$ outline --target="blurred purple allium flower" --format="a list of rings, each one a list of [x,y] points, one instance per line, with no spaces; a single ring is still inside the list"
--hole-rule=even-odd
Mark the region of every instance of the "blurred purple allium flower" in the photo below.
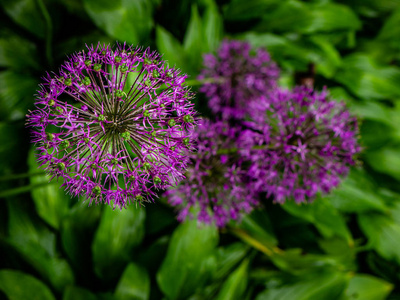
[[[187,171],[185,180],[181,181],[177,188],[168,189],[166,194],[171,205],[176,206],[179,211],[178,218],[181,221],[188,217],[193,217],[192,212],[195,212],[198,220],[204,223],[214,223],[218,226],[221,227],[231,220],[239,220],[242,214],[250,212],[254,206],[258,205],[258,195],[256,191],[248,187],[248,176],[246,171],[242,167],[242,161],[237,156],[237,150],[235,142],[240,132],[240,128],[228,125],[225,121],[212,122],[208,120],[202,120],[202,124],[197,127],[193,135],[197,143],[198,152],[192,155],[193,165]]]
[[[187,154],[192,142],[189,132],[197,122],[193,105],[189,100],[193,95],[184,84],[186,76],[165,64],[158,53],[119,44],[114,51],[110,46],[98,44],[71,56],[61,67],[59,74],[47,75],[37,94],[36,109],[27,115],[27,124],[33,128],[33,140],[39,151],[38,161],[52,177],[62,177],[67,190],[73,195],[84,195],[92,202],[98,203],[102,202],[123,208],[131,201],[150,201],[155,194],[153,189],[165,188],[174,184],[182,178],[188,161]]]
[[[208,104],[213,113],[221,115],[223,119],[238,118],[242,118],[247,111],[248,103],[253,100],[258,98],[262,95],[266,95],[269,91],[277,86],[277,80],[279,76],[279,69],[276,64],[271,60],[270,56],[266,50],[259,48],[253,51],[250,44],[245,42],[233,40],[224,40],[217,52],[217,55],[208,54],[204,56],[204,68],[201,72],[199,79],[208,79],[200,89],[209,99]]]
[[[238,141],[243,157],[252,163],[249,171],[256,179],[252,187],[257,190],[267,192],[267,196],[273,196],[275,202],[282,203],[287,199],[293,199],[298,203],[313,199],[317,192],[321,191],[327,193],[339,184],[341,177],[347,174],[350,165],[355,164],[354,156],[361,150],[357,142],[358,128],[356,119],[350,115],[344,104],[329,99],[326,91],[319,93],[304,87],[298,87],[291,90],[275,89],[267,98],[262,96],[258,102],[254,101],[250,105],[250,116],[252,120],[246,124],[251,128],[243,131]]]

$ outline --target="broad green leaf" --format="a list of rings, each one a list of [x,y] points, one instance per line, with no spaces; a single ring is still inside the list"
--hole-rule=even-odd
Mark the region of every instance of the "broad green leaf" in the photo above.
[[[384,41],[391,44],[387,45],[390,46],[394,47],[393,46],[400,50],[399,46],[400,46],[398,39],[398,38],[400,34],[400,9],[398,9],[394,12],[393,12],[389,18],[385,20],[385,24],[382,27],[377,37],[378,40]]]
[[[156,42],[158,50],[163,54],[163,59],[169,62],[170,66],[174,66],[174,65],[178,68],[185,70],[186,64],[185,52],[182,46],[178,40],[169,32],[161,26],[157,25],[156,30]]]
[[[348,284],[349,274],[334,272],[330,272],[328,273],[316,274],[316,276],[310,280],[303,280],[291,285],[285,285],[281,287],[267,289],[257,296],[256,300],[278,300],[285,299],[308,300],[337,300],[341,295]]]
[[[346,266],[346,262],[343,262],[341,257],[329,255],[312,254],[308,253],[304,253],[302,249],[297,248],[293,249],[289,249],[284,251],[280,251],[275,254],[271,257],[272,262],[280,269],[294,275],[303,276],[304,274],[308,274],[317,270],[332,269],[343,269],[348,266]]]
[[[373,57],[382,62],[389,64],[394,61],[398,60],[400,57],[400,43],[398,38],[400,33],[400,9],[396,9],[388,18],[383,20],[385,22],[380,31],[377,37],[373,40],[367,40],[364,45],[363,50]]]
[[[393,289],[393,285],[379,278],[370,275],[364,274],[357,274],[349,280],[349,284],[344,294],[340,300],[351,300],[355,299],[370,300],[385,300],[386,298]]]
[[[332,78],[342,63],[340,55],[333,45],[328,42],[325,38],[313,36],[311,37],[296,37],[291,39],[284,37],[268,33],[254,33],[250,32],[240,36],[238,36],[248,41],[255,47],[266,47],[271,54],[272,58],[286,69],[292,71],[305,70],[310,62],[313,62],[316,66],[316,72],[328,78]]]
[[[275,6],[283,2],[284,1],[278,0],[245,0],[247,1],[239,0],[233,0],[225,7],[224,14],[225,19],[231,21],[235,21],[244,20],[261,17]]]
[[[157,274],[157,281],[160,288],[169,299],[187,299],[188,296],[194,294],[197,289],[201,289],[206,280],[210,277],[210,273],[215,266],[215,253],[218,240],[218,232],[216,227],[207,225],[199,226],[195,220],[191,220],[183,223],[175,230],[171,239],[166,256]]]
[[[117,209],[113,210],[110,206],[105,206],[99,226],[96,232],[92,246],[93,260],[95,272],[102,278],[114,278],[118,275],[129,259],[133,252],[134,247],[138,245],[143,240],[144,232],[145,210],[131,205],[126,209],[121,210]]]
[[[256,26],[256,30],[263,32],[264,31],[278,31],[280,32],[291,31],[308,34],[318,32],[327,32],[343,30],[356,30],[361,27],[361,23],[355,13],[348,7],[344,5],[333,3],[326,3],[318,4],[306,3],[296,0],[284,1],[277,9],[276,9],[265,14],[261,22]]]
[[[94,294],[87,290],[83,288],[75,286],[68,286],[64,291],[62,300],[96,300],[98,299]]]
[[[334,78],[337,82],[341,83],[357,96],[367,99],[391,99],[400,97],[400,87],[398,83],[400,80],[400,68],[389,66],[380,65],[370,57],[361,53],[356,54],[352,54],[344,58],[343,61],[342,68],[337,73]]]
[[[61,236],[61,241],[64,251],[74,267],[76,269],[82,274],[91,275],[91,273],[87,274],[90,270],[86,267],[87,261],[91,259],[91,252],[90,248],[95,231],[96,228],[101,215],[101,206],[95,205],[89,206],[81,198],[80,201],[75,204],[64,218],[63,218],[60,230]]]
[[[45,37],[46,26],[44,17],[39,8],[38,1],[34,0],[0,0],[0,4],[1,4],[5,11],[16,23],[37,36],[41,38]]]
[[[249,250],[249,246],[245,244],[237,242],[228,246],[218,248],[217,257],[216,255],[218,264],[217,271],[213,275],[213,282],[226,276],[230,273],[234,266],[238,264],[245,256]]]
[[[15,69],[26,71],[30,68],[38,70],[40,66],[38,55],[35,44],[27,40],[20,37],[14,33],[5,33],[4,37],[0,38],[0,66],[5,67],[9,67]]]
[[[204,43],[205,39],[204,34],[203,23],[200,17],[197,6],[193,3],[191,11],[191,17],[185,34],[183,46],[188,59],[188,63],[192,71],[192,72],[196,71],[200,66],[202,62],[202,58],[201,54],[205,49],[206,51]]]
[[[353,245],[349,245],[346,241],[342,239],[337,237],[331,238],[318,240],[318,244],[323,251],[330,256],[334,257],[344,266],[346,270],[353,270],[355,271],[359,268],[355,260],[357,253],[357,248]]]
[[[347,178],[340,184],[339,188],[335,189],[329,196],[325,196],[334,207],[340,211],[351,213],[359,213],[371,211],[376,211],[385,212],[389,210],[382,198],[376,192],[377,188],[372,180],[367,175],[366,171],[360,170],[352,169]]]
[[[32,276],[19,271],[3,269],[4,270],[0,270],[0,290],[3,291],[9,300],[56,300],[52,293],[50,289],[43,283],[39,280]]]
[[[299,1],[294,0],[292,1],[284,1],[275,9],[271,11],[264,15],[262,21],[257,25],[255,29],[260,32],[265,32],[276,31],[280,32],[293,31],[301,32],[305,30],[310,24],[313,20],[312,17],[312,13],[306,3]]]
[[[146,269],[137,265],[138,264],[130,263],[126,268],[119,281],[114,294],[116,299],[121,300],[145,300],[149,299],[150,291],[150,279]]]
[[[368,245],[375,249],[381,256],[388,260],[395,260],[400,264],[400,224],[394,219],[389,215],[380,214],[376,213],[371,213],[367,214],[362,214],[358,215],[358,221],[361,228],[364,233],[368,239]]]
[[[356,11],[360,14],[369,18],[375,18],[381,16],[385,16],[389,13],[397,9],[400,5],[400,3],[396,0],[349,0],[344,3],[350,6]]]
[[[0,119],[11,120],[19,120],[25,118],[28,108],[31,107],[34,101],[34,94],[37,88],[38,80],[26,73],[18,73],[10,70],[0,72],[0,82],[2,83],[0,86]]]
[[[303,204],[297,204],[291,200],[287,202],[281,207],[291,214],[303,219],[313,224],[319,231],[323,236],[329,238],[335,236],[335,235],[341,237],[346,240],[350,244],[354,244],[349,230],[346,225],[345,221],[343,217],[332,205],[329,201],[324,198],[321,198],[311,203]]]
[[[206,44],[205,51],[207,52],[211,52],[217,49],[223,37],[223,21],[222,17],[219,13],[218,8],[216,4],[212,3],[212,4],[208,6],[203,19],[204,35]]]
[[[127,42],[130,44],[139,45],[148,40],[148,38],[153,25],[152,10],[151,2],[143,0],[132,1],[128,0],[118,0],[114,1],[102,0],[84,0],[84,6],[88,14],[97,26],[103,30],[112,37],[116,38],[121,42]]]
[[[62,218],[68,211],[70,196],[67,196],[62,186],[61,188],[62,180],[56,184],[49,184],[49,185],[33,189],[31,193],[37,212],[41,218],[54,228],[59,229]],[[33,173],[42,170],[36,160],[34,148],[31,148],[28,158],[29,171]],[[44,175],[31,176],[30,180],[31,184],[37,184],[49,182],[50,177],[44,174]]]
[[[218,300],[242,299],[247,286],[248,278],[248,271],[249,259],[245,259],[240,265],[228,278],[224,283],[221,288],[221,290],[218,294],[216,298]]]
[[[66,260],[62,259],[56,251],[56,235],[38,221],[34,221],[14,198],[8,201],[9,217],[8,229],[9,236],[7,240],[23,257],[44,279],[51,283],[54,288],[59,291],[63,290],[66,286],[74,283],[74,277],[71,269]]]
[[[384,173],[393,177],[400,181],[400,151],[399,146],[389,146],[373,151],[369,151],[364,154],[368,163],[370,164],[372,168],[379,172]]]

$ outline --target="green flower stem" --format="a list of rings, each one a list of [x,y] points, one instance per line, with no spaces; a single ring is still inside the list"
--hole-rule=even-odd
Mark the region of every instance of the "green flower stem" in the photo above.
[[[50,15],[43,1],[44,0],[37,0],[37,3],[42,14],[44,18],[46,26],[46,57],[50,66],[54,65],[53,64],[52,47],[52,23]]]
[[[33,176],[45,175],[46,173],[42,171],[38,171],[38,172],[25,173],[19,174],[13,174],[5,176],[0,177],[0,181],[4,181],[17,179],[30,177]]]
[[[242,240],[251,246],[260,251],[269,257],[282,255],[284,252],[283,250],[273,245],[268,245],[264,243],[262,243],[255,238],[250,235],[244,230],[237,227],[233,227],[229,226],[228,231]]]
[[[51,184],[55,184],[57,182],[53,182],[47,183],[49,182],[45,182],[43,183],[33,184],[26,186],[19,187],[3,191],[0,192],[0,198],[3,198],[20,194],[26,193],[34,189],[46,186]]]
[[[186,85],[191,86],[197,86],[202,85],[206,83],[220,83],[224,81],[224,79],[222,78],[206,78],[204,79],[200,79],[202,80],[196,79],[190,79],[185,81]]]

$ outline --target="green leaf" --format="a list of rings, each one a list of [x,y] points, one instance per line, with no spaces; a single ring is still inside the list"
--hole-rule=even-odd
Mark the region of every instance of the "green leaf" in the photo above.
[[[245,259],[241,264],[228,278],[224,283],[221,288],[221,290],[215,299],[219,300],[242,299],[247,286],[248,278],[248,271],[249,259]]]
[[[223,247],[218,248],[217,259],[218,264],[217,271],[213,275],[213,280],[214,282],[225,277],[230,273],[234,266],[238,264],[245,256],[249,250],[249,246],[245,244],[237,242],[233,244]]]
[[[198,12],[197,6],[193,3],[191,11],[191,16],[185,35],[184,40],[184,44],[183,42],[185,52],[187,56],[191,71],[192,70],[196,72],[201,65],[202,61],[201,55],[205,48],[204,41],[205,40],[204,35],[203,24]]]
[[[341,211],[349,213],[359,213],[373,211],[387,212],[388,208],[383,200],[376,192],[377,188],[372,180],[367,177],[367,173],[365,171],[361,170],[352,169],[348,176],[341,184],[339,188],[334,190],[331,194],[326,197],[335,208]]]
[[[218,241],[218,230],[213,226],[198,226],[196,220],[191,220],[183,223],[174,231],[168,249],[167,254],[157,274],[157,281],[160,288],[169,299],[187,299],[188,296],[194,294],[196,289],[201,289],[205,282],[210,277],[210,273],[215,266],[215,252]]]
[[[302,276],[311,272],[315,272],[316,270],[333,269],[343,269],[347,267],[347,263],[340,257],[336,256],[304,253],[303,249],[297,248],[289,249],[284,251],[280,251],[271,257],[272,262],[280,269],[282,270],[298,276]]]
[[[206,52],[210,52],[217,49],[223,37],[223,21],[222,17],[219,13],[218,8],[216,4],[212,3],[213,4],[208,6],[203,19],[204,35],[206,44],[205,49]]]
[[[144,232],[145,210],[141,208],[130,206],[126,209],[120,210],[114,210],[109,205],[104,208],[99,227],[96,232],[92,246],[93,261],[96,274],[102,278],[108,279],[116,277],[129,259],[132,254],[134,247],[138,245],[143,240]]]
[[[341,237],[346,240],[349,244],[353,244],[351,234],[342,215],[335,209],[329,201],[324,198],[320,198],[312,203],[302,204],[297,204],[293,201],[289,201],[282,205],[282,208],[291,214],[295,216],[305,220],[313,224],[319,231],[323,236],[329,238],[335,236],[335,235]]]
[[[357,96],[367,99],[391,99],[400,97],[400,87],[398,83],[400,80],[400,69],[396,67],[379,65],[377,62],[367,55],[358,53],[349,55],[343,59],[342,68],[337,73],[334,78],[337,82],[341,83]]]
[[[27,70],[31,68],[37,70],[41,68],[39,61],[38,55],[35,44],[27,40],[22,38],[15,34],[5,33],[4,37],[0,38],[0,66],[4,67],[8,67],[21,70]]]
[[[367,214],[362,214],[358,215],[358,221],[361,228],[364,233],[368,238],[368,245],[374,249],[384,258],[388,260],[395,260],[400,264],[400,224],[395,221],[392,217],[387,215],[375,213],[371,213]]]
[[[315,36],[307,37],[295,37],[291,39],[268,33],[254,33],[250,32],[240,36],[238,36],[248,41],[255,47],[266,47],[275,61],[276,61],[286,69],[292,71],[305,70],[310,62],[313,62],[316,66],[316,72],[328,78],[333,77],[342,63],[340,55],[333,45],[324,38]]]
[[[24,119],[28,109],[34,101],[33,95],[36,91],[38,82],[37,79],[24,73],[17,73],[13,71],[2,71],[0,74],[0,82],[3,82],[0,86],[0,119],[13,120],[17,120]]]
[[[153,25],[152,10],[151,2],[143,0],[132,1],[126,0],[118,0],[114,1],[102,0],[84,0],[84,6],[88,14],[97,26],[103,30],[112,37],[117,39],[121,42],[125,41],[130,44],[139,45],[145,42],[148,38]]]
[[[27,30],[39,37],[44,39],[45,33],[45,23],[44,18],[40,11],[37,1],[33,0],[0,0],[0,3],[3,7],[6,13],[18,24]]]
[[[355,299],[370,300],[384,300],[389,295],[393,288],[393,285],[379,278],[374,277],[370,275],[364,274],[357,274],[349,280],[349,284],[344,294],[340,300],[351,300]]]
[[[374,169],[379,172],[384,173],[393,177],[400,181],[400,151],[398,146],[389,146],[373,151],[369,151],[364,154],[369,165]]]
[[[55,300],[55,298],[48,287],[36,278],[32,276],[19,271],[2,269],[4,270],[0,270],[0,290],[4,292],[8,299],[13,300]]]
[[[9,233],[7,240],[23,257],[31,266],[35,268],[42,277],[51,283],[54,288],[59,291],[63,290],[66,286],[74,283],[74,277],[71,269],[66,260],[59,258],[60,254],[56,252],[56,236],[49,229],[38,222],[36,222],[22,209],[22,205],[15,201],[15,198],[8,200],[9,216],[9,221],[8,225]]]
[[[41,218],[54,228],[59,229],[62,218],[68,211],[70,197],[66,195],[63,187],[61,187],[62,182],[55,184],[49,184],[49,185],[33,189],[31,193],[37,212]],[[36,160],[34,148],[31,148],[28,158],[29,171],[33,173],[41,170]],[[49,182],[50,177],[44,174],[44,175],[31,176],[30,180],[31,184],[37,184]]]
[[[137,265],[138,264],[130,263],[126,268],[119,281],[114,294],[116,299],[123,300],[145,300],[149,299],[150,291],[150,279],[146,269]]]
[[[273,288],[275,287],[269,288],[257,296],[256,300],[278,300],[285,299],[308,300],[337,300],[345,289],[349,279],[349,275],[347,274],[336,272],[325,272],[327,273],[318,274],[310,280],[303,280],[297,283],[290,285],[285,285],[281,287]]]
[[[247,1],[240,0],[233,0],[225,7],[224,12],[224,16],[226,20],[233,21],[246,20],[254,18],[261,17],[272,8],[283,1],[279,0],[245,0]]]
[[[182,46],[178,40],[169,32],[162,27],[157,24],[156,31],[156,42],[158,50],[163,54],[163,59],[167,60],[171,66],[175,65],[178,68],[185,70],[186,64],[185,52]]]
[[[90,277],[91,273],[87,274],[89,271],[86,265],[87,261],[91,259],[91,253],[90,248],[94,234],[96,228],[101,215],[101,206],[95,205],[89,206],[81,199],[72,208],[67,215],[63,218],[60,231],[63,248],[75,269],[79,270],[80,273]]]
[[[271,31],[271,30],[280,32],[291,31],[302,33],[329,32],[343,30],[357,30],[361,27],[361,23],[355,13],[347,6],[339,4],[329,3],[314,4],[312,3],[306,3],[294,0],[284,2],[276,9],[264,15],[262,21],[256,26],[256,30],[263,32],[264,31]]]
[[[83,288],[75,286],[68,286],[64,291],[63,296],[63,300],[96,300],[98,299],[94,294],[87,290]]]

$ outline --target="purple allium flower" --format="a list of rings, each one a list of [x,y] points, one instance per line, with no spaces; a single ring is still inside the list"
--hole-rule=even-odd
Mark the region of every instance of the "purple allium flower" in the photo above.
[[[252,121],[246,123],[251,129],[243,131],[238,141],[243,157],[252,163],[249,171],[255,178],[253,185],[254,189],[267,192],[267,196],[273,196],[275,202],[281,203],[291,198],[299,203],[308,200],[312,200],[318,191],[327,193],[339,184],[341,176],[346,175],[350,165],[354,164],[354,156],[360,151],[360,147],[357,143],[358,128],[356,119],[350,115],[344,104],[329,99],[326,91],[319,93],[304,87],[298,87],[292,90],[275,89],[268,98],[261,98],[259,102],[254,101],[250,105],[250,116]]]
[[[198,79],[210,79],[200,89],[209,99],[208,105],[214,113],[221,115],[223,119],[238,118],[242,118],[247,110],[248,104],[252,100],[257,99],[262,95],[266,95],[272,88],[276,87],[279,74],[279,69],[276,64],[272,61],[268,52],[261,48],[257,49],[253,51],[249,43],[233,40],[224,40],[217,52],[217,55],[208,54],[204,56],[204,67]]]
[[[231,220],[239,220],[242,214],[250,212],[254,206],[258,205],[258,195],[255,190],[249,189],[248,182],[247,171],[242,168],[242,163],[240,159],[237,155],[237,150],[235,142],[240,132],[240,128],[231,126],[227,122],[223,121],[212,122],[208,120],[202,120],[202,124],[197,127],[193,135],[197,142],[198,153],[192,155],[193,165],[187,171],[185,180],[181,181],[177,188],[168,189],[166,193],[169,203],[179,209],[178,219],[181,221],[188,217],[193,217],[192,211],[196,214],[199,221],[205,223],[214,223],[218,226],[221,227]]]
[[[62,66],[58,74],[47,75],[37,94],[36,109],[27,115],[29,126],[33,127],[33,140],[39,151],[38,161],[52,177],[62,177],[67,190],[74,196],[84,195],[92,202],[102,202],[123,208],[131,201],[150,201],[155,194],[153,189],[165,188],[181,180],[188,161],[187,154],[192,142],[189,132],[197,122],[193,105],[189,100],[193,95],[184,84],[186,76],[165,64],[158,53],[119,44],[115,50],[105,45],[98,44],[71,56]]]

